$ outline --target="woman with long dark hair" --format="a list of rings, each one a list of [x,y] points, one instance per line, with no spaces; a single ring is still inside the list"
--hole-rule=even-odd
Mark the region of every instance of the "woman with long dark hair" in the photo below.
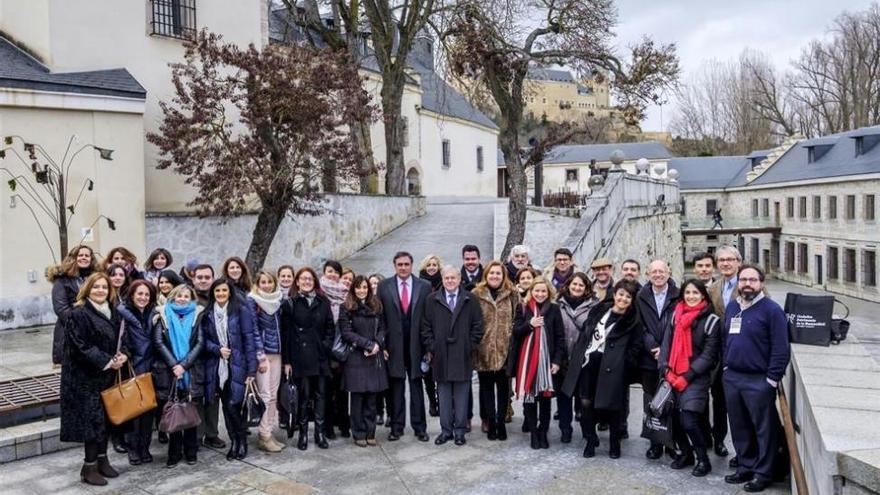
[[[568,358],[574,347],[590,311],[599,302],[592,290],[592,283],[584,272],[576,272],[562,287],[557,297],[557,302],[560,308],[566,339],[565,361],[562,366],[561,371],[555,377],[557,390],[561,390],[563,380],[566,375],[568,367]],[[572,421],[575,410],[580,410],[580,406],[574,407],[572,396],[559,392],[557,396],[557,406],[562,443],[570,443],[572,436]]]
[[[246,263],[240,257],[234,256],[225,260],[222,267],[222,277],[227,278],[240,298],[244,299],[250,291],[252,286],[251,277]]]
[[[201,322],[205,309],[197,304],[195,290],[190,286],[183,284],[174,288],[169,294],[165,305],[157,307],[153,319],[153,344],[157,357],[154,363],[153,375],[159,409],[163,411],[164,403],[175,397],[182,400],[194,399],[199,404],[205,395],[204,335]],[[184,458],[189,465],[196,465],[198,448],[198,427],[194,427],[169,434],[167,467],[174,468]]]
[[[127,248],[120,246],[111,249],[105,258],[103,259],[101,267],[103,271],[107,270],[111,264],[115,264],[122,265],[129,280],[143,279],[143,274],[137,268],[137,257]]]
[[[554,394],[553,377],[559,370],[564,359],[565,337],[561,314],[558,305],[552,302],[553,296],[553,287],[544,277],[537,277],[533,282],[523,303],[517,308],[512,331],[511,347],[508,362],[508,375],[515,377],[516,396],[522,399],[525,421],[531,434],[531,449],[550,448],[547,436],[550,420],[551,399]]]
[[[145,280],[136,280],[131,284],[117,309],[124,322],[124,337],[135,374],[147,373],[152,370],[155,357],[152,343],[153,319],[153,312],[156,306],[156,290],[152,283]],[[152,462],[153,458],[149,450],[156,410],[151,410],[132,420],[131,431],[126,433],[125,440],[130,465]]]
[[[244,459],[248,454],[247,427],[242,416],[242,409],[246,388],[255,379],[257,368],[255,338],[253,323],[253,317],[244,300],[235,297],[235,290],[232,282],[224,277],[214,281],[209,290],[209,302],[202,320],[205,341],[206,359],[206,401],[213,401],[220,397],[225,423],[230,440],[230,448],[226,456],[227,460]]]
[[[625,405],[625,396],[630,379],[638,369],[638,361],[642,346],[642,323],[634,303],[637,291],[636,283],[628,280],[621,280],[613,286],[613,299],[602,301],[591,310],[570,356],[568,371],[563,383],[562,392],[569,396],[577,396],[581,403],[581,427],[586,435],[586,444],[583,454],[586,458],[594,457],[598,439],[596,432],[597,417],[604,419],[609,426],[609,458],[620,458],[621,420]]]
[[[330,352],[335,334],[335,324],[329,301],[323,294],[315,271],[307,266],[299,270],[295,277],[291,297],[283,303],[281,311],[281,338],[282,359],[285,373],[292,376],[298,382],[299,404],[299,436],[297,445],[300,450],[306,450],[308,446],[308,403],[313,400],[315,424],[314,438],[318,447],[324,449],[329,447],[324,431],[326,389],[330,374]]]
[[[167,302],[167,298],[172,289],[173,289],[179,285],[184,284],[184,281],[176,271],[168,269],[170,270],[164,270],[159,274],[157,282],[157,305],[163,305]]]
[[[479,302],[483,318],[484,333],[476,353],[474,366],[478,373],[480,385],[479,390],[479,401],[481,414],[487,422],[487,439],[506,441],[507,433],[504,420],[510,395],[510,380],[507,374],[506,366],[513,323],[519,301],[519,294],[507,277],[509,273],[500,261],[494,260],[487,264],[483,272],[483,277],[472,292]]]
[[[47,279],[52,285],[52,305],[57,318],[54,328],[52,350],[52,361],[55,366],[62,365],[64,340],[64,330],[68,315],[74,307],[80,288],[85,280],[97,269],[98,264],[91,246],[79,245],[73,247],[59,265],[48,268],[46,272]]]
[[[144,264],[144,270],[143,275],[144,279],[149,281],[155,285],[158,283],[158,278],[162,272],[170,267],[173,261],[173,258],[170,252],[164,248],[157,248],[151,252]]]
[[[707,451],[708,442],[704,431],[701,427],[701,416],[708,406],[709,392],[712,381],[712,373],[720,357],[721,339],[721,325],[713,307],[708,291],[703,281],[692,279],[686,281],[681,288],[681,300],[675,304],[671,326],[665,331],[658,360],[660,374],[673,387],[676,397],[675,408],[677,423],[673,429],[677,446],[682,453],[675,458],[670,466],[674,469],[682,469],[695,463],[694,453],[696,453],[696,465],[692,472],[693,476],[702,477],[712,471]]]
[[[111,426],[108,422],[100,393],[113,384],[116,373],[127,361],[127,356],[119,346],[119,316],[115,308],[107,301],[115,296],[106,273],[97,272],[90,275],[83,283],[73,307],[65,319],[65,333],[60,390],[60,406],[61,412],[60,441],[84,443],[84,462],[80,475],[84,483],[101,486],[107,484],[106,478],[115,478],[119,474],[110,464],[107,456],[107,447]]]
[[[108,265],[105,271],[109,278],[115,294],[115,299],[110,302],[114,305],[118,305],[122,303],[124,295],[128,288],[130,281],[128,274],[125,270],[125,265],[114,263],[109,265]]]
[[[382,307],[378,298],[374,294],[367,278],[363,276],[356,276],[353,280],[348,296],[340,309],[339,325],[342,341],[354,347],[344,365],[343,382],[344,389],[351,394],[351,431],[355,444],[361,447],[377,445],[375,437],[376,421],[376,400],[388,387],[388,379],[383,352],[385,345],[385,329],[381,319]]]

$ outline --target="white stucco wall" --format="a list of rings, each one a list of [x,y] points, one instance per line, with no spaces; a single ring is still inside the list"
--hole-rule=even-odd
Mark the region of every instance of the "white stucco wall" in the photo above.
[[[420,130],[421,152],[420,157],[422,182],[421,187],[422,194],[428,196],[497,196],[497,131],[465,121],[446,117],[423,109],[420,114]],[[442,167],[442,143],[445,139],[450,141],[450,167]],[[477,169],[477,149],[480,145],[483,149],[483,171]]]
[[[100,219],[94,226],[94,239],[87,243],[99,253],[105,253],[115,246],[126,245],[140,257],[144,254],[143,118],[141,112],[115,112],[33,107],[29,105],[52,100],[62,107],[80,105],[88,101],[87,97],[55,94],[42,98],[32,94],[18,96],[31,103],[26,106],[9,105],[8,91],[0,90],[0,136],[19,135],[28,141],[40,144],[56,162],[61,160],[71,135],[76,135],[73,151],[89,143],[115,150],[112,161],[101,160],[95,151],[87,149],[77,155],[70,169],[67,205],[73,204],[86,178],[94,179],[94,191],[85,191],[71,219],[68,231],[69,247],[76,245],[82,238],[82,228],[90,226],[100,214],[112,218],[117,226],[115,231],[110,230],[106,221]],[[34,209],[53,247],[57,259],[58,229],[24,192],[25,184],[20,184],[13,193],[7,185],[9,175],[1,172],[3,186],[0,190],[0,329],[48,322],[55,319],[47,297],[51,287],[44,277],[46,267],[53,264],[53,255],[44,241],[37,225],[22,199],[17,199],[15,208],[10,207],[12,194],[20,194]],[[13,174],[33,178],[29,165],[23,165],[10,151],[0,162],[0,167],[8,168]],[[16,140],[12,146],[23,154],[21,141]],[[108,105],[108,100],[98,97],[95,102]],[[127,108],[138,108],[138,103],[128,102]],[[51,204],[48,194],[43,192],[41,197]],[[42,164],[47,161],[38,153],[38,161]]]

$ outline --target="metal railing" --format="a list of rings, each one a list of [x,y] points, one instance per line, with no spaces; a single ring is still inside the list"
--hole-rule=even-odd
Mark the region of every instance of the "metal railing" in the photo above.
[[[182,39],[194,39],[197,33],[195,0],[151,0],[151,9],[152,13],[151,26],[153,35]]]

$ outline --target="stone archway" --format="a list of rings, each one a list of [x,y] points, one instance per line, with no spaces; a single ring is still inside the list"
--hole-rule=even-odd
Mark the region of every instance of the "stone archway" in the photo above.
[[[421,177],[419,171],[415,167],[411,167],[407,172],[406,177],[406,190],[408,195],[421,195]]]

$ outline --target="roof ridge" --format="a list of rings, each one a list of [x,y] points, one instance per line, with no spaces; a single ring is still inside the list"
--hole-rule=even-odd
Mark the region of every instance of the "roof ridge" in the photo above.
[[[7,37],[0,34],[0,40],[4,41],[13,48],[14,48],[17,53],[27,58],[31,61],[35,63],[41,68],[47,72],[51,73],[51,70],[48,66],[38,59],[27,50],[12,40]]]

